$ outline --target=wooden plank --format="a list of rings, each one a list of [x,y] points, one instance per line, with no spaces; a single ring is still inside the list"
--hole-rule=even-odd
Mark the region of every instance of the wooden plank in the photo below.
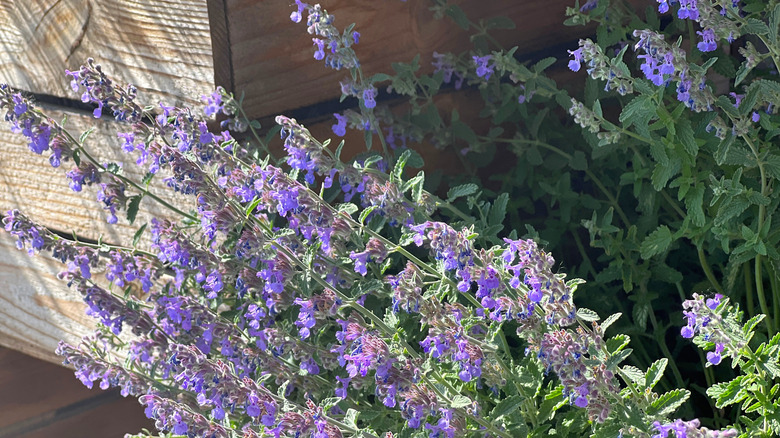
[[[142,406],[133,398],[123,399],[116,390],[104,391],[94,388],[90,391],[74,376],[72,370],[42,361],[9,349],[0,348],[0,438],[31,438],[51,436],[65,437],[98,436],[121,436],[126,432],[137,432],[143,427],[152,429],[153,423],[144,416]],[[84,424],[89,424],[89,429],[85,429]]]
[[[95,199],[96,187],[85,187],[79,194],[69,189],[65,173],[74,163],[64,163],[61,169],[51,168],[46,156],[37,156],[28,150],[26,139],[19,134],[13,134],[5,126],[0,132],[0,153],[4,158],[0,163],[0,208],[3,213],[16,207],[37,222],[51,229],[75,233],[80,237],[95,240],[101,238],[108,243],[130,244],[138,227],[153,217],[172,217],[168,210],[148,198],[141,202],[135,225],[130,225],[120,211],[118,224],[111,225],[106,222],[106,214]],[[61,359],[54,354],[58,341],[62,339],[73,344],[79,342],[80,338],[94,330],[94,321],[84,314],[85,307],[78,293],[56,278],[56,274],[64,269],[63,265],[45,256],[29,257],[26,252],[17,250],[14,241],[8,233],[2,232],[0,236],[0,280],[5,285],[0,292],[0,345],[15,349],[51,362],[60,363]],[[110,120],[96,120],[90,115],[44,107],[47,113],[59,121],[67,114],[67,126],[76,137],[82,131],[94,126],[96,130],[87,140],[88,147],[101,162],[129,162],[124,174],[138,182],[145,173],[134,165],[134,158],[122,152],[116,132],[125,128]],[[194,198],[173,197],[174,193],[165,186],[161,178],[155,178],[150,187],[150,191],[158,194],[169,202],[186,210],[194,206]],[[148,231],[140,243],[140,247],[149,247]]]
[[[214,86],[212,51],[206,0],[11,0],[0,2],[0,81],[32,92],[76,99],[64,74],[65,69],[75,70],[91,56],[104,65],[106,72],[138,87],[141,98],[153,102],[162,101],[175,104],[200,105],[200,96],[211,91]]]
[[[142,200],[135,225],[129,225],[122,212],[118,213],[119,221],[114,226],[106,223],[107,214],[96,201],[97,187],[84,187],[81,192],[74,192],[69,188],[65,173],[75,165],[71,162],[63,162],[61,168],[52,168],[48,163],[48,157],[35,155],[28,148],[26,139],[22,135],[11,133],[6,125],[0,131],[0,153],[4,158],[0,162],[0,212],[4,213],[16,207],[34,220],[52,229],[68,232],[74,232],[81,237],[96,240],[102,236],[104,241],[112,243],[128,243],[139,226],[154,217],[170,217],[169,211],[149,198]],[[127,131],[128,127],[109,120],[96,120],[91,115],[44,106],[45,112],[58,121],[67,116],[66,128],[75,136],[91,127],[97,128],[86,140],[87,148],[101,162],[126,162],[124,174],[135,181],[141,181],[145,172],[135,165],[135,157],[121,151],[122,140],[117,137],[117,132]],[[194,205],[194,198],[174,197],[173,192],[166,187],[161,177],[156,177],[150,187],[150,192],[157,194],[169,202],[188,210]],[[132,188],[128,188],[128,195],[133,194]]]
[[[348,76],[348,72],[327,69],[322,62],[313,59],[312,42],[304,23],[294,24],[288,18],[292,9],[288,2],[241,0],[223,0],[227,13],[236,94],[245,93],[245,106],[249,115],[256,118],[268,117],[294,109],[338,98],[340,94],[339,81]],[[355,48],[365,75],[383,72],[392,73],[391,62],[409,62],[419,52],[422,72],[431,72],[432,51],[457,51],[469,47],[469,34],[456,26],[448,19],[434,20],[427,1],[407,2],[394,1],[372,2],[349,0],[328,0],[319,2],[336,18],[335,25],[341,29],[354,22],[361,35],[360,42]],[[530,0],[519,2],[468,0],[459,3],[473,21],[496,16],[506,16],[516,21],[517,29],[496,31],[492,34],[505,47],[519,46],[518,54],[527,54],[570,42],[575,46],[577,39],[593,32],[593,27],[563,27],[565,7],[572,6],[571,0]]]
[[[78,344],[82,337],[94,331],[95,323],[93,319],[85,314],[85,306],[78,292],[67,288],[63,282],[56,278],[57,273],[63,270],[64,266],[58,262],[46,256],[29,257],[26,252],[17,250],[11,236],[4,232],[0,236],[0,282],[4,285],[0,294],[0,345],[52,363],[61,364],[62,358],[54,354],[60,339],[74,345]]]

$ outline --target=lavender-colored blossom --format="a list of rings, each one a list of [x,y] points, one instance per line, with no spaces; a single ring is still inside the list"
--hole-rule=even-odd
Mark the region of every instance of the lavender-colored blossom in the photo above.
[[[492,59],[492,55],[486,55],[481,57],[479,56],[473,56],[472,58],[476,67],[476,73],[478,77],[482,78],[487,81],[491,76],[494,72],[495,64],[489,64]]]
[[[702,41],[697,44],[698,49],[703,52],[710,52],[716,50],[717,48],[716,36],[714,30],[710,28],[707,28],[703,31],[697,31],[697,34],[702,37]]]
[[[698,419],[688,421],[684,421],[679,418],[669,423],[663,424],[657,421],[652,424],[658,433],[651,436],[651,438],[667,438],[672,431],[675,437],[680,438],[732,438],[738,436],[739,432],[734,429],[720,430],[711,430],[705,427],[700,427],[700,423]]]

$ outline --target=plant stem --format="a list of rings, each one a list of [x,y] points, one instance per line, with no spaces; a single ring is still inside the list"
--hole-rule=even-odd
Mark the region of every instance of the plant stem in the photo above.
[[[708,280],[718,293],[725,295],[725,292],[715,276],[707,260],[703,249],[700,243],[697,247],[697,252],[700,265],[706,276]]]

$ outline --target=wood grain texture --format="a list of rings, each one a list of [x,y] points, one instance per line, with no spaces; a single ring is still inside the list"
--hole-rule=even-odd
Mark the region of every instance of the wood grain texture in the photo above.
[[[323,62],[314,60],[311,36],[306,31],[305,23],[293,24],[289,18],[292,8],[288,0],[225,0],[227,11],[236,93],[244,92],[247,112],[253,117],[261,118],[340,97],[338,82],[348,76],[349,72],[327,69]],[[448,19],[434,20],[428,1],[383,1],[323,0],[320,4],[336,17],[335,25],[340,29],[357,22],[356,30],[361,33],[360,43],[355,48],[366,76],[381,72],[392,73],[391,62],[408,62],[420,52],[422,72],[430,72],[433,51],[461,51],[470,46],[469,34],[456,26]],[[518,54],[527,54],[569,42],[576,46],[577,39],[592,32],[592,28],[563,26],[565,8],[572,5],[571,0],[528,0],[520,2],[466,0],[459,3],[472,21],[497,16],[507,16],[516,22],[517,30],[495,30],[492,34],[506,47],[519,46]]]
[[[17,208],[43,226],[70,233],[71,231],[84,238],[128,245],[139,226],[154,217],[172,217],[168,210],[148,198],[141,202],[135,225],[130,225],[120,211],[118,224],[111,225],[106,222],[106,214],[95,199],[96,187],[85,187],[81,193],[73,192],[68,186],[64,173],[74,165],[64,162],[62,168],[55,169],[48,165],[48,157],[36,155],[29,151],[24,137],[3,128],[0,133],[0,199],[0,211]],[[84,305],[78,293],[68,289],[55,275],[65,267],[46,256],[30,257],[23,251],[17,250],[13,239],[6,232],[0,232],[0,284],[5,284],[0,290],[0,345],[15,349],[35,357],[57,363],[62,360],[53,354],[60,338],[74,344],[94,328],[93,320],[84,314]],[[78,138],[78,133],[93,125],[97,128],[87,140],[88,147],[100,161],[128,162],[124,174],[139,182],[144,172],[134,165],[134,158],[122,153],[116,132],[123,128],[114,121],[97,120],[87,115],[44,107],[45,112],[60,121],[67,113],[68,121],[65,126]],[[187,211],[194,205],[194,198],[174,198],[160,178],[156,178],[148,189]],[[150,244],[148,230],[139,245],[146,248]]]
[[[64,162],[60,168],[52,168],[48,163],[48,157],[35,155],[28,149],[26,139],[20,134],[15,134],[6,128],[0,130],[0,153],[4,157],[0,162],[0,213],[16,207],[34,220],[49,228],[69,233],[74,232],[79,236],[94,240],[100,238],[109,243],[128,243],[139,226],[154,217],[169,217],[171,213],[147,196],[141,203],[135,225],[130,225],[124,217],[124,212],[118,212],[119,221],[114,226],[106,223],[107,214],[96,201],[97,187],[86,187],[80,192],[74,192],[69,188],[65,173],[75,165],[71,162]],[[124,174],[136,182],[142,179],[145,171],[135,165],[135,156],[121,152],[122,140],[117,137],[117,132],[125,132],[128,127],[106,119],[96,120],[87,114],[60,110],[47,106],[43,106],[44,111],[56,120],[61,120],[67,115],[66,129],[76,138],[84,131],[91,127],[97,128],[86,140],[87,149],[101,162],[125,162]],[[174,197],[172,191],[167,188],[160,177],[156,177],[150,186],[149,191],[187,210],[194,206],[194,198]],[[128,187],[127,196],[138,193]]]
[[[122,399],[117,390],[105,391],[96,388],[88,389],[73,375],[72,370],[39,360],[12,350],[0,347],[0,425],[0,438],[32,438],[56,436],[63,438],[74,438],[87,436],[120,437],[127,432],[138,432],[144,427],[152,429],[154,424],[144,416],[142,406],[132,397]]]
[[[200,105],[200,96],[213,90],[214,79],[211,41],[206,0],[8,0],[0,2],[0,81],[28,91],[73,99],[79,97],[74,95],[64,74],[65,69],[75,70],[90,56],[103,64],[107,73],[124,82],[130,82],[138,87],[141,101],[152,102],[163,101],[179,105],[183,104]]]
[[[29,257],[26,252],[17,250],[13,239],[6,233],[1,233],[0,238],[0,283],[4,285],[0,293],[0,345],[52,363],[61,364],[63,359],[53,354],[60,339],[77,346],[81,338],[94,330],[95,325],[93,319],[84,313],[85,307],[78,292],[68,289],[65,284],[56,278],[57,273],[63,270],[63,265],[45,256]]]

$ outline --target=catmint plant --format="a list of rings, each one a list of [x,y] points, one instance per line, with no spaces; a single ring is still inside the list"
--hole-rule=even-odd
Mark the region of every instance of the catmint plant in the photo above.
[[[64,171],[67,183],[76,193],[93,184],[108,224],[135,220],[140,202],[158,202],[171,213],[141,226],[134,241],[92,244],[62,237],[14,209],[3,217],[4,228],[31,257],[43,253],[64,263],[60,279],[82,296],[99,329],[76,346],[61,343],[57,351],[86,386],[120,387],[122,395],[136,397],[161,434],[194,437],[592,436],[681,437],[771,436],[780,433],[776,412],[780,353],[776,234],[772,222],[777,161],[771,147],[776,130],[779,6],[771,2],[689,1],[653,3],[645,16],[595,0],[570,8],[568,24],[599,23],[597,34],[569,50],[568,68],[585,78],[584,93],[559,87],[547,74],[556,59],[521,62],[515,49],[505,49],[491,32],[515,27],[505,16],[472,22],[458,6],[433,0],[434,17],[449,16],[475,43],[466,53],[430,53],[433,74],[419,74],[420,59],[394,65],[395,75],[363,72],[355,50],[361,39],[353,24],[341,30],[324,8],[296,0],[289,18],[312,36],[312,58],[349,75],[337,87],[353,108],[334,114],[333,135],[343,137],[349,128],[363,131],[368,153],[354,158],[342,157],[342,145],[316,139],[302,123],[281,114],[267,136],[227,89],[203,96],[204,114],[159,102],[147,104],[133,86],[116,83],[94,59],[68,75],[74,92],[94,108],[95,118],[111,114],[120,127],[115,144],[147,173],[143,181],[133,181],[115,164],[94,160],[88,135],[76,136],[41,110],[31,98],[7,85],[0,86],[0,106],[12,131],[25,136],[30,150]],[[452,186],[443,194],[421,170],[422,159],[412,146],[426,140],[461,157],[466,175],[441,177]],[[485,100],[480,115],[491,127],[471,128],[455,108],[443,112],[434,96],[467,88]],[[516,167],[493,185],[481,168],[507,153],[517,157]],[[691,341],[703,350],[692,368],[676,361]],[[692,406],[690,388],[712,401],[712,417]],[[147,185],[157,177],[179,200],[167,203]],[[703,370],[706,387],[687,384],[683,371]],[[741,66],[720,52],[726,44],[740,44]],[[711,67],[731,79],[728,93],[712,81]],[[272,156],[268,143],[278,133],[284,156]],[[386,107],[387,95],[399,97],[403,109]],[[556,262],[557,249],[578,261]],[[224,120],[214,132],[208,121],[216,115]],[[149,248],[137,245],[144,232],[151,238]]]

